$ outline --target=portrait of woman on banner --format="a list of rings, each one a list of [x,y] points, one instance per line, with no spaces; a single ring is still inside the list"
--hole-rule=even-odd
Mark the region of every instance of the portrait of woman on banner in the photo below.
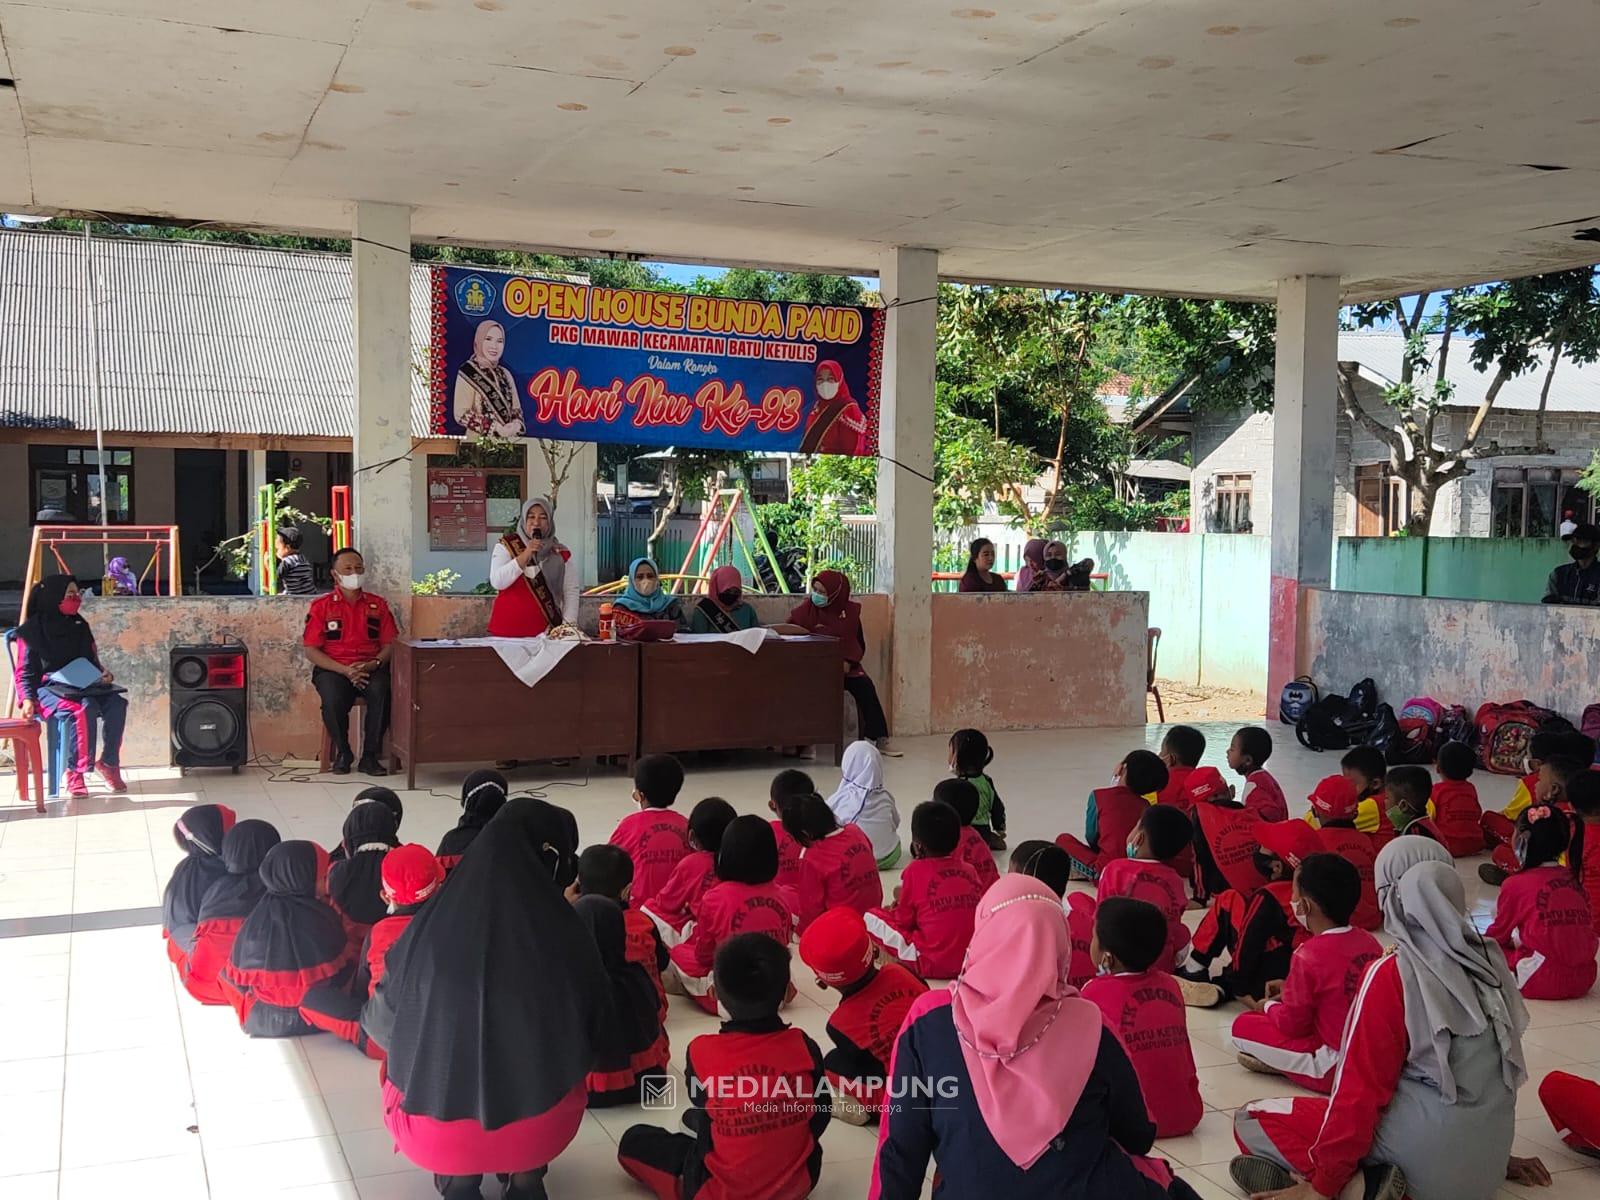
[[[868,424],[866,415],[850,392],[842,367],[836,360],[823,360],[817,364],[814,376],[816,401],[811,411],[799,449],[799,453],[865,454],[868,447]]]
[[[454,393],[454,413],[456,421],[469,433],[510,439],[523,437],[525,431],[523,418],[512,373],[500,363],[505,349],[506,333],[503,324],[494,320],[484,320],[474,330],[472,355],[458,370]]]

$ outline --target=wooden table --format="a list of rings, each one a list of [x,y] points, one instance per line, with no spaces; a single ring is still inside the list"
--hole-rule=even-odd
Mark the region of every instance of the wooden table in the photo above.
[[[843,657],[837,639],[810,636],[768,639],[754,655],[734,645],[677,641],[641,644],[639,684],[639,754],[778,746],[834,745],[836,763],[843,754]]]
[[[404,638],[397,642],[391,665],[393,694],[392,743],[407,773],[407,788],[414,788],[418,763],[491,762],[508,759],[620,756],[631,761],[638,745],[639,646],[626,643],[589,643],[577,647],[531,689],[518,679],[490,646],[459,646]]]

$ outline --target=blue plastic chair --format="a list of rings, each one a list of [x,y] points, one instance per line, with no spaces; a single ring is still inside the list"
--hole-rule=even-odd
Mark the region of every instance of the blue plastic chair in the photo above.
[[[70,715],[58,712],[54,717],[47,719],[41,718],[45,724],[46,751],[47,794],[51,798],[58,798],[61,794],[61,784],[68,767],[67,756],[70,747],[75,744],[76,734]],[[4,637],[7,656],[13,680],[18,677],[15,647],[18,630],[14,627],[6,630]]]

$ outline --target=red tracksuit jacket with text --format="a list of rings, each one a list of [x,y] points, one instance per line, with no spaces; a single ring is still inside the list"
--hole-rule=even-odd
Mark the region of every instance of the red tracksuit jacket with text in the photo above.
[[[823,1061],[832,1084],[858,1079],[867,1083],[856,1096],[870,1107],[881,1104],[882,1081],[886,1078],[892,1051],[907,1012],[915,1001],[929,988],[908,969],[896,963],[886,963],[853,990],[846,990],[827,1023],[827,1031],[836,1048]]]
[[[1167,920],[1168,930],[1166,952],[1156,965],[1163,970],[1170,970],[1180,962],[1190,943],[1190,931],[1181,918],[1189,905],[1183,880],[1173,868],[1163,863],[1151,860],[1121,859],[1108,864],[1098,877],[1097,904],[1109,897],[1129,897],[1150,903],[1159,909]]]
[[[981,896],[999,877],[999,871],[992,851],[980,832],[974,826],[963,826],[955,855],[973,868],[979,882]]]
[[[969,865],[953,856],[916,859],[902,871],[898,904],[873,911],[917,949],[916,971],[925,978],[953,978],[959,973],[973,930],[977,905],[982,893],[975,873]]]
[[[1240,799],[1245,809],[1265,821],[1274,822],[1289,819],[1289,807],[1285,796],[1274,776],[1264,769],[1259,769],[1246,776],[1243,794]]]
[[[1167,784],[1158,794],[1158,801],[1178,808],[1187,814],[1191,812],[1193,807],[1187,794],[1187,786],[1189,778],[1197,768],[1179,764],[1168,768],[1169,779]]]
[[[779,857],[779,869],[775,882],[781,886],[798,891],[800,884],[799,870],[803,847],[783,827],[781,819],[774,819],[769,822],[773,830],[777,842]]]
[[[1600,946],[1584,892],[1567,867],[1552,864],[1516,872],[1505,880],[1500,890],[1495,919],[1484,935],[1500,944],[1525,996],[1538,999],[1561,999],[1582,996],[1592,988],[1597,976],[1596,951]],[[1533,957],[1542,955],[1543,961],[1532,966]]]
[[[1286,1037],[1318,1037],[1324,1046],[1340,1047],[1347,1017],[1366,972],[1383,952],[1381,944],[1368,932],[1345,925],[1308,938],[1294,952],[1280,998],[1268,1002],[1265,1009],[1275,1028]]]
[[[1476,788],[1469,780],[1441,780],[1433,786],[1430,797],[1434,810],[1434,820],[1446,848],[1457,858],[1482,853],[1485,847],[1481,825],[1482,811]]]
[[[712,970],[716,949],[727,938],[739,933],[762,933],[787,946],[793,932],[795,919],[795,899],[792,892],[774,883],[754,885],[726,880],[709,889],[702,898],[699,915],[685,940],[670,950],[670,957],[681,973],[698,978],[709,976]]]
[[[1325,849],[1344,858],[1356,867],[1362,883],[1361,899],[1352,918],[1352,925],[1364,930],[1375,930],[1382,926],[1382,917],[1376,896],[1374,868],[1377,850],[1372,836],[1348,826],[1322,827],[1317,831]]]
[[[803,931],[828,908],[843,906],[862,914],[883,903],[883,891],[870,839],[857,825],[846,825],[803,850],[799,870],[799,931]]]
[[[633,892],[643,896],[653,896],[666,884],[677,864],[690,853],[688,824],[685,816],[672,808],[644,808],[622,819],[609,838],[610,843],[626,850],[632,859],[634,870]]]
[[[700,899],[718,881],[715,872],[715,855],[705,850],[694,850],[680,860],[663,886],[653,895],[639,892],[636,884],[634,892],[638,908],[647,908],[654,916],[681,933],[686,924],[693,918]]]
[[[1158,1138],[1187,1135],[1198,1125],[1204,1110],[1188,1034],[1184,1002],[1175,979],[1164,971],[1151,971],[1098,976],[1081,988],[1081,995],[1101,1008],[1107,1027],[1118,1036],[1137,1073],[1151,1120],[1156,1124]]]

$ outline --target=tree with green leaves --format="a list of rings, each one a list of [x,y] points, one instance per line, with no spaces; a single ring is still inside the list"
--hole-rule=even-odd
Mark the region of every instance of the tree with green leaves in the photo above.
[[[1600,301],[1594,268],[1583,268],[1450,291],[1436,312],[1428,312],[1428,293],[1355,306],[1353,321],[1362,328],[1392,321],[1406,340],[1398,379],[1383,388],[1383,401],[1391,413],[1381,420],[1360,403],[1353,364],[1338,364],[1338,393],[1348,418],[1389,447],[1392,468],[1411,488],[1412,512],[1406,529],[1413,537],[1427,534],[1438,490],[1471,470],[1484,424],[1506,382],[1532,370],[1545,369],[1532,447],[1497,447],[1497,453],[1550,454],[1544,438],[1544,412],[1554,374],[1562,361],[1591,363],[1600,358]],[[1467,350],[1474,368],[1488,379],[1464,432],[1451,444],[1441,438],[1439,418],[1456,397],[1446,370],[1458,335],[1472,339]]]

